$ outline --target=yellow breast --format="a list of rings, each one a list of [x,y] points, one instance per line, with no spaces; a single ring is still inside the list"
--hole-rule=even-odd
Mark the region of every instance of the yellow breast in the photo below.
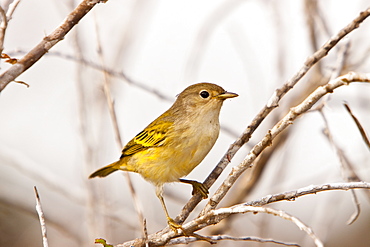
[[[136,172],[142,175],[147,180],[155,184],[160,184],[178,181],[178,179],[190,173],[205,157],[209,152],[218,138],[219,130],[219,124],[217,118],[215,122],[210,121],[206,124],[203,122],[200,126],[193,122],[188,125],[188,128],[179,130],[174,129],[175,132],[180,134],[175,136],[170,134],[162,146],[147,149],[132,156],[127,161],[127,165],[128,169]]]

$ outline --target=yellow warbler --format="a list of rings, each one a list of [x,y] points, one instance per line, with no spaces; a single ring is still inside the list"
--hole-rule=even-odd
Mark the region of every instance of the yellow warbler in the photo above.
[[[219,123],[219,113],[224,100],[228,98],[238,97],[238,94],[227,92],[221,87],[217,85],[209,83],[198,83],[188,87],[178,95],[177,99],[172,106],[132,139],[122,150],[122,154],[119,160],[98,170],[91,174],[89,178],[98,177],[104,177],[115,171],[120,170],[139,173],[142,177],[156,186],[156,195],[160,200],[166,215],[169,226],[174,230],[181,228],[169,215],[162,196],[164,183],[173,182],[180,182],[192,184],[193,188],[193,193],[198,192],[202,194],[203,198],[207,198],[208,190],[203,184],[196,181],[180,179],[188,174],[202,161],[212,148],[218,137],[220,128]]]

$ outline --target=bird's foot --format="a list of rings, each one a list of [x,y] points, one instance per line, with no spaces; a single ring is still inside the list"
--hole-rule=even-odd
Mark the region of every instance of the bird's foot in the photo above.
[[[193,188],[192,195],[193,195],[198,192],[199,193],[201,194],[203,199],[207,199],[208,197],[209,192],[207,187],[204,184],[197,181],[193,180],[180,179],[180,182],[185,183],[191,184]]]
[[[179,228],[185,235],[185,232],[182,226],[182,225],[179,224],[175,222],[172,218],[168,217],[167,218],[167,222],[170,228],[176,233],[178,233]]]

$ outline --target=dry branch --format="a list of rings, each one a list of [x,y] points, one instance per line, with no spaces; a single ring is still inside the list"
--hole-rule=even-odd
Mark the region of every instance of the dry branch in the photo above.
[[[47,56],[53,56],[72,61],[87,66],[96,70],[104,72],[110,76],[118,78],[123,80],[129,84],[141,89],[144,91],[152,94],[160,99],[170,102],[173,102],[173,98],[163,93],[155,87],[150,87],[145,83],[139,81],[129,77],[125,72],[112,69],[102,65],[102,64],[95,61],[89,61],[83,57],[70,54],[66,54],[62,52],[58,51],[50,51],[44,55]],[[16,50],[6,53],[11,56],[22,55],[26,53],[26,51],[22,49],[16,49]],[[223,130],[229,133],[232,133],[232,130],[226,129],[224,128]]]
[[[203,236],[201,237],[207,239],[211,242],[217,243],[217,241],[225,240],[240,241],[251,241],[261,243],[270,243],[282,245],[287,246],[294,246],[299,247],[300,245],[293,243],[288,243],[271,239],[266,239],[255,237],[234,237],[226,235],[219,235],[215,236]],[[182,244],[189,244],[200,240],[199,238],[193,237],[188,237],[184,238],[179,238],[171,240],[167,245],[168,246]]]
[[[15,64],[5,71],[0,75],[0,92],[11,82],[13,81],[20,75],[29,68],[35,63],[56,44],[60,41],[63,40],[67,33],[89,12],[96,4],[105,1],[99,0],[83,0],[66,18],[61,25],[57,28],[49,35],[43,38],[43,40],[37,45]]]
[[[369,8],[362,12],[344,28],[331,38],[318,50],[312,55],[307,58],[299,71],[281,87],[275,90],[272,96],[266,105],[263,107],[240,137],[233,143],[204,182],[207,187],[211,187],[229,163],[236,153],[244,144],[248,142],[254,132],[262,122],[278,105],[280,101],[298,82],[317,62],[327,55],[330,50],[337,45],[338,42],[351,32],[360,26],[360,25],[370,14],[370,8]],[[196,193],[183,208],[181,213],[175,220],[181,223],[185,221],[185,220],[201,200],[201,196]],[[213,203],[211,199],[209,203]]]
[[[272,195],[268,195],[257,200],[233,206],[234,207],[215,209],[211,210],[204,215],[197,218],[183,225],[183,229],[188,233],[202,229],[212,224],[216,224],[225,218],[233,214],[236,214],[250,212],[257,212],[255,211],[266,213],[278,214],[282,211],[265,210],[266,208],[260,207],[265,205],[280,201],[293,201],[299,197],[311,194],[316,194],[320,192],[338,190],[366,189],[370,189],[370,183],[364,182],[353,182],[347,183],[331,183],[319,185],[313,185],[305,187],[292,191]],[[172,239],[179,237],[182,234],[178,234],[171,230],[168,227],[163,230],[154,234],[150,235],[146,241],[142,239],[137,239],[117,245],[117,247],[145,246],[146,243],[150,246],[162,246],[168,243]],[[297,226],[302,227],[314,240],[317,246],[321,246],[317,238],[314,238],[310,229],[311,228],[304,228],[301,222],[292,219]],[[282,213],[281,217],[285,217],[290,218],[287,214]]]
[[[302,222],[297,218],[288,214],[283,211],[270,208],[250,206],[242,204],[239,204],[228,208],[223,208],[212,210],[205,215],[198,218],[184,225],[183,224],[183,228],[192,232],[199,230],[207,226],[218,223],[225,218],[230,216],[234,214],[243,214],[251,212],[252,213],[265,213],[274,215],[286,220],[290,221],[296,225],[299,229],[304,231],[312,238],[315,243],[316,247],[323,247],[322,243],[313,232],[313,230]]]
[[[370,74],[359,74],[351,72],[343,76],[339,77],[325,85],[319,87],[300,104],[290,109],[289,113],[272,128],[259,143],[254,146],[242,163],[232,169],[231,174],[226,178],[222,184],[211,198],[201,213],[204,214],[211,209],[215,208],[232,186],[240,175],[248,168],[250,167],[254,161],[263,150],[269,146],[270,146],[275,137],[292,124],[297,117],[308,111],[315,103],[328,93],[332,93],[335,89],[341,86],[346,85],[352,82],[370,82]]]
[[[4,45],[3,47],[5,36],[6,30],[8,26],[9,21],[12,19],[12,16],[20,1],[21,0],[14,0],[16,1],[8,2],[4,3],[4,7],[0,7],[1,24],[0,25],[0,53],[2,53],[4,48]]]
[[[280,201],[293,201],[298,198],[310,194],[315,194],[319,192],[338,190],[364,189],[370,189],[370,183],[366,182],[350,182],[348,183],[344,182],[342,183],[331,183],[319,185],[312,185],[308,186],[295,190],[287,192],[270,195],[264,197],[244,204],[244,205],[257,206],[261,206],[272,203]]]
[[[4,44],[5,33],[8,25],[8,20],[4,9],[0,6],[0,14],[1,18],[0,31],[0,52],[1,54],[4,48],[3,44]]]
[[[352,112],[348,104],[344,104],[345,107],[348,112],[351,116],[355,123],[367,147],[370,149],[370,141],[366,133],[366,132],[362,126],[360,122],[357,118]]]
[[[40,197],[39,196],[36,186],[34,186],[34,190],[36,199],[36,210],[39,216],[39,220],[40,222],[42,235],[43,243],[43,247],[48,247],[48,243],[46,227],[45,219],[43,211],[41,205]]]
[[[342,176],[345,181],[352,182],[358,182],[363,181],[356,171],[353,165],[347,156],[342,148],[335,142],[329,127],[328,122],[324,113],[321,107],[318,109],[324,121],[325,127],[323,131],[324,134],[327,138],[329,142],[335,150],[336,153],[340,162],[341,169],[342,173]],[[352,197],[355,207],[355,211],[349,220],[348,220],[347,224],[352,224],[359,216],[361,210],[359,202],[356,193],[352,190]],[[366,191],[367,198],[370,199],[370,191]],[[346,108],[350,111],[349,105],[345,104]],[[353,114],[350,112],[351,116]]]

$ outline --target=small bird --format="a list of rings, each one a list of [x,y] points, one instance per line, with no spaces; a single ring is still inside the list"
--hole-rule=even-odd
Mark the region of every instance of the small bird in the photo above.
[[[159,199],[161,203],[167,219],[168,225],[175,231],[182,227],[169,216],[163,197],[163,187],[164,183],[175,182],[181,182],[193,185],[193,193],[200,193],[204,199],[207,198],[208,190],[202,183],[192,180],[181,179],[190,173],[205,157],[209,152],[217,140],[220,131],[219,118],[221,107],[225,99],[237,97],[237,94],[225,91],[222,87],[209,83],[199,83],[190,86],[180,93],[172,106],[132,139],[122,150],[122,154],[119,160],[100,169],[91,174],[88,178],[100,177],[104,177],[115,171],[119,170],[139,173],[144,179],[152,183],[156,188],[156,195]]]

